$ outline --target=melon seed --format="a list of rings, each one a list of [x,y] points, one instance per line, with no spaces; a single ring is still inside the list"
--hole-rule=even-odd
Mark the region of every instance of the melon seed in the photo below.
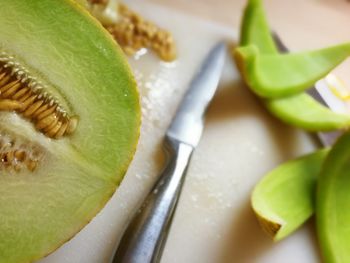
[[[22,161],[24,160],[26,155],[25,151],[21,150],[16,150],[14,154],[17,161]]]
[[[22,107],[22,103],[19,102],[14,100],[2,99],[4,100],[0,100],[0,110],[4,110],[8,111],[20,109]]]
[[[5,52],[0,52],[0,111],[14,111],[16,112],[33,123],[37,130],[41,132],[46,136],[50,138],[58,139],[66,135],[73,133],[77,127],[78,119],[67,114],[68,109],[66,109],[51,95],[49,93],[45,87],[29,74],[27,70],[23,67],[11,56],[10,56]]]
[[[137,13],[127,7],[126,5],[118,3],[116,10],[113,10],[108,4],[109,0],[89,0],[90,5],[93,15],[95,10],[94,6],[98,5],[98,10],[103,10],[102,12],[108,13],[115,12],[118,18],[117,21],[109,22],[103,21],[103,14],[101,19],[100,14],[97,14],[97,18],[100,19],[102,24],[110,33],[122,48],[127,55],[132,55],[142,48],[152,49],[163,61],[173,61],[176,57],[176,49],[175,42],[171,33],[159,27],[155,24],[145,19]]]

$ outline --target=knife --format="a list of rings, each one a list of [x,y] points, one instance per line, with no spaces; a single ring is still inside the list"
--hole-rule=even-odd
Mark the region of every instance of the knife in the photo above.
[[[164,143],[164,149],[168,158],[167,165],[143,203],[132,218],[123,235],[116,251],[110,262],[115,263],[155,263],[160,261],[163,249],[179,197],[184,180],[187,168],[193,151],[199,142],[204,126],[204,118],[206,110],[216,91],[224,64],[226,53],[226,47],[224,43],[220,42],[212,48],[197,74],[193,79],[166,133]]]
[[[322,132],[317,132],[316,134],[318,141],[321,146],[327,147],[333,145],[337,138],[344,132],[336,130],[338,131]],[[306,90],[306,91],[310,96],[323,105],[332,109],[335,105],[328,104],[326,100],[324,99],[320,93],[318,88],[322,88],[320,86],[325,85],[324,80],[320,80],[313,86]],[[285,44],[284,44],[279,36],[274,31],[272,34],[274,40],[277,47],[281,53],[288,53],[289,51]],[[342,103],[338,100],[334,100],[333,104],[334,103],[338,103],[338,104]],[[342,109],[343,105],[337,105]]]

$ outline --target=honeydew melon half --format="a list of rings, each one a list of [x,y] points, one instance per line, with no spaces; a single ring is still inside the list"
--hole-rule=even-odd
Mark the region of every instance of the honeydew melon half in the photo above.
[[[94,217],[112,195],[121,181],[134,154],[139,134],[140,118],[139,98],[135,82],[122,52],[114,41],[97,21],[93,19],[83,7],[71,0],[12,0],[1,1],[0,16],[0,206],[0,263],[32,262],[50,253],[72,237]]]

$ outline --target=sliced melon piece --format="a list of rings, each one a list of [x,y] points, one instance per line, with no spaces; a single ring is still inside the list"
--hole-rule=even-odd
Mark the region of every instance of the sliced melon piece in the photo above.
[[[278,54],[278,51],[273,39],[271,33],[267,20],[265,16],[265,12],[261,0],[248,0],[248,3],[245,9],[244,14],[242,19],[240,35],[240,46],[246,46],[252,44],[256,45],[262,54]]]
[[[0,111],[0,263],[30,262],[50,253],[68,240],[93,218],[112,195],[125,173],[134,153],[139,135],[140,115],[139,100],[136,86],[123,54],[109,34],[80,5],[68,0],[12,0],[3,2],[0,11],[0,100],[3,106]]]
[[[349,192],[350,186],[350,133],[348,132],[339,139],[333,147],[325,161],[324,166],[319,177],[318,181],[316,199],[316,218],[318,238],[320,244],[324,262],[331,263],[341,263],[350,262],[350,252],[349,248],[350,236],[350,196]]]
[[[350,44],[344,44],[322,50],[292,54],[279,54],[272,37],[271,32],[266,18],[261,0],[249,0],[242,20],[240,46],[233,51],[234,58],[244,80],[254,93],[265,99],[265,103],[268,109],[276,116],[288,124],[312,131],[323,130],[330,130],[340,128],[348,127],[350,124],[348,116],[334,113],[313,99],[303,91],[313,85],[317,80],[325,75],[350,54]]]
[[[301,128],[310,131],[327,131],[347,128],[350,124],[350,115],[346,114],[335,113],[328,108],[319,103],[309,95],[305,93],[300,93],[300,94],[272,100],[266,100],[265,105],[270,112],[287,124]]]
[[[251,45],[241,47],[235,50],[235,58],[244,78],[249,86],[255,93],[261,97],[270,98],[275,98],[292,95],[299,93],[311,87],[315,82],[328,74],[332,70],[347,58],[350,54],[350,43],[346,43],[317,50],[285,54],[265,54],[260,52],[257,46]]]
[[[292,233],[306,221],[314,212],[314,192],[316,185],[316,180],[320,172],[323,163],[328,153],[328,149],[323,149],[311,154],[306,155],[294,160],[284,163],[271,171],[256,185],[252,194],[251,202],[254,211],[261,225],[266,232],[271,235],[275,241],[279,241]]]

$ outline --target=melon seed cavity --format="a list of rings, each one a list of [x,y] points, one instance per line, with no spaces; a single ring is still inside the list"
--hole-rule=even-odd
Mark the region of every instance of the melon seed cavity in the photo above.
[[[0,171],[15,172],[19,172],[24,170],[35,171],[38,166],[44,155],[42,149],[37,146],[35,146],[28,142],[24,141],[19,138],[14,139],[10,134],[0,131]]]
[[[14,57],[10,56],[5,52],[0,52],[0,111],[14,111],[31,122],[39,132],[50,138],[59,139],[74,132],[78,122],[77,117],[69,116],[66,109],[60,105],[59,101],[48,93],[46,86],[38,81],[25,68],[15,61]]]

